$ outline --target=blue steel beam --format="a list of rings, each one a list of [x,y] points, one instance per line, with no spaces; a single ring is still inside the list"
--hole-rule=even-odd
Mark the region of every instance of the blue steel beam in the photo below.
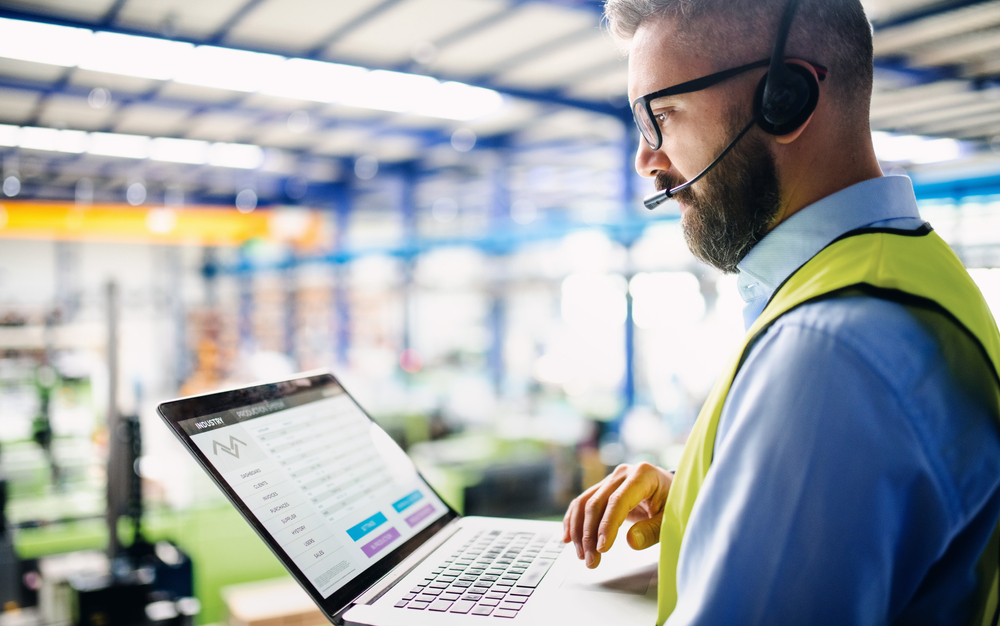
[[[873,21],[873,30],[880,31],[907,24],[927,18],[933,17],[965,7],[994,2],[997,0],[949,0],[923,7],[915,11],[905,13],[882,20]]]
[[[496,62],[496,67],[502,68],[501,73],[508,72],[518,67],[536,60],[542,56],[556,51],[565,46],[574,44],[594,36],[597,32],[594,27],[587,27],[550,40]],[[489,81],[495,78],[496,73],[482,76],[480,80]]]
[[[321,58],[324,51],[358,28],[374,19],[400,3],[403,0],[383,0],[383,1],[345,23],[327,35],[316,45],[311,50],[307,52],[307,56],[311,58]]]
[[[440,50],[480,33],[485,30],[509,18],[513,14],[512,6],[508,7],[490,14],[476,21],[466,25],[452,32],[442,36],[432,42],[436,49]]]
[[[334,317],[335,347],[338,364],[348,365],[351,340],[351,309],[349,299],[349,268],[343,264],[339,264],[335,267],[334,282]],[[335,185],[334,190],[336,218],[336,230],[334,250],[339,251],[346,249],[346,234],[350,226],[350,218],[353,207],[353,200],[350,183]]]
[[[117,19],[122,9],[128,0],[116,0],[109,8],[97,23],[97,28],[104,28],[113,25]]]
[[[225,40],[232,28],[236,25],[251,12],[266,0],[247,0],[244,4],[235,11],[207,38],[206,43],[217,45]]]

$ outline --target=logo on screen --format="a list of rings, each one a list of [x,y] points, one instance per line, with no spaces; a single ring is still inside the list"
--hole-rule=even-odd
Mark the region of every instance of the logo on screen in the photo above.
[[[229,447],[213,439],[213,454],[218,455],[220,449],[226,453],[238,459],[240,455],[239,452],[239,447],[237,444],[247,445],[246,443],[230,435],[229,442]]]

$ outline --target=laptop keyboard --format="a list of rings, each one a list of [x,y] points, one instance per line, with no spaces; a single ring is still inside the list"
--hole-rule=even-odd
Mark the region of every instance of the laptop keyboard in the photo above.
[[[394,606],[398,608],[509,618],[514,618],[529,599],[542,578],[562,551],[563,543],[553,535],[528,532],[506,532],[494,530],[478,532],[425,577],[419,584],[404,595]]]

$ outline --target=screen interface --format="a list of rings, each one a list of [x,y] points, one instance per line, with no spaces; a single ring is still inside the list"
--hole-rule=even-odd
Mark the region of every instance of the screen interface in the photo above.
[[[373,423],[339,385],[331,384],[322,388],[183,421],[179,423],[241,500],[325,599],[366,569],[449,510],[419,476],[410,459],[380,427]]]

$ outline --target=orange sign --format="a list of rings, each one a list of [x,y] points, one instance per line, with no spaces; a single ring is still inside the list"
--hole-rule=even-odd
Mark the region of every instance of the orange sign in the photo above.
[[[158,207],[151,208],[112,204],[77,205],[73,203],[18,201],[8,200],[0,203],[0,238],[75,240],[138,243],[214,245],[236,245],[258,238],[292,242],[304,247],[312,247],[317,243],[322,224],[319,212],[305,209],[263,209],[244,214],[232,207],[213,206],[176,208]]]

